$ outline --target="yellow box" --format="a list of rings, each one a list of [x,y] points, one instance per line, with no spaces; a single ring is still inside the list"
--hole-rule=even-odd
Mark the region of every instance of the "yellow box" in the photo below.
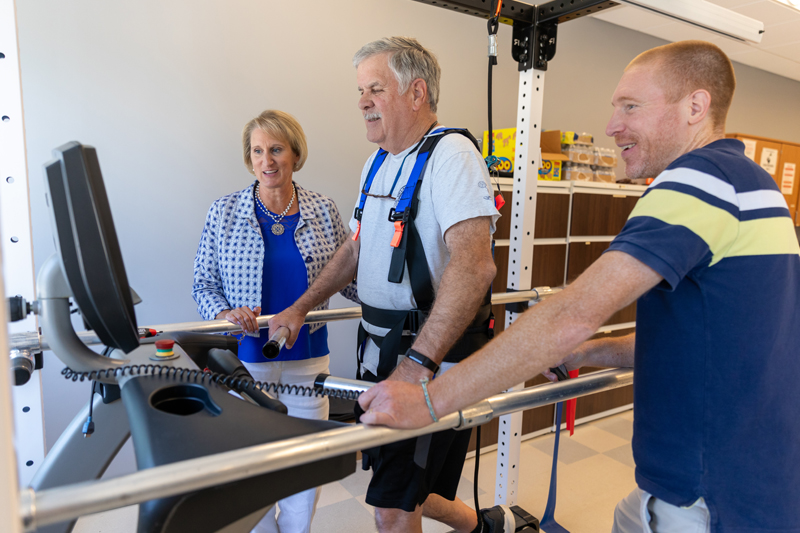
[[[548,180],[557,181],[561,180],[562,170],[562,161],[558,160],[548,160],[544,159],[542,166],[538,171],[538,179],[543,180]]]
[[[504,129],[497,129],[493,130],[494,151],[493,155],[501,160],[501,161],[495,169],[502,172],[511,172],[514,159],[515,151],[516,128],[508,128]],[[489,156],[489,152],[488,131],[484,131],[482,149],[482,154],[484,158]]]
[[[560,130],[552,131],[542,132],[540,139],[542,165],[539,169],[538,179],[547,180],[562,180],[562,161],[569,159],[560,152]],[[493,130],[494,144],[494,156],[498,157],[501,161],[496,169],[500,171],[508,172],[513,171],[513,162],[515,157],[516,137],[516,129],[512,128]],[[484,131],[483,140],[483,158],[488,157],[488,131]]]

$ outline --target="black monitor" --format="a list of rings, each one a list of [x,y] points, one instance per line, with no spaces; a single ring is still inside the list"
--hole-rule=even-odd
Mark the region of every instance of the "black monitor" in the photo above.
[[[95,148],[72,141],[53,150],[54,160],[45,164],[45,179],[49,191],[48,203],[52,216],[55,245],[61,259],[63,272],[75,300],[87,324],[106,346],[120,349],[127,353],[138,347],[139,341],[132,297]]]

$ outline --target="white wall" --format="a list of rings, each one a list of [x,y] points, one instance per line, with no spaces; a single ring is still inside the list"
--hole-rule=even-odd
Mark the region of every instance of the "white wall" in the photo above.
[[[355,0],[290,2],[241,0],[145,0],[126,2],[64,0],[59,2],[18,2],[18,15],[33,219],[36,268],[54,251],[45,208],[41,168],[55,146],[74,139],[97,148],[130,282],[145,301],[136,308],[139,325],[198,320],[191,295],[192,264],[206,209],[215,198],[246,186],[253,179],[241,163],[241,129],[247,121],[268,107],[293,113],[304,127],[309,140],[310,158],[296,178],[304,187],[332,196],[346,218],[353,209],[361,165],[375,147],[365,140],[351,58],[360,45],[386,35],[413,35],[437,54],[443,69],[439,122],[467,127],[479,135],[486,127],[486,21],[407,0]],[[664,41],[592,19],[581,19],[559,28],[558,52],[547,73],[544,128],[591,131],[599,145],[614,146],[603,133],[610,111],[610,98],[623,67],[637,54]],[[728,129],[800,142],[800,83],[736,64],[739,86]],[[88,395],[88,387],[65,383],[58,373],[62,365],[49,355],[45,372],[45,406],[48,448]],[[510,27],[502,26],[499,35],[500,64],[495,71],[494,128],[514,126],[518,72],[510,57]],[[353,376],[355,321],[329,326],[334,375]],[[349,305],[340,298],[335,305]]]

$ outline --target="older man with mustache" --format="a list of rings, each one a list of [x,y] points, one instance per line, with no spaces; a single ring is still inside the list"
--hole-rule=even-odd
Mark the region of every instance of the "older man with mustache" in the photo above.
[[[425,387],[428,381],[445,372],[489,341],[493,324],[488,290],[496,272],[491,251],[491,238],[499,213],[495,206],[487,168],[467,130],[454,131],[439,126],[436,113],[439,95],[440,69],[436,58],[413,38],[393,37],[367,44],[354,55],[360,99],[357,104],[364,117],[368,140],[380,146],[363,167],[359,197],[350,223],[351,237],[338,251],[307,292],[288,309],[271,320],[271,329],[286,325],[293,333],[287,344],[291,346],[307,312],[358,276],[358,293],[364,316],[359,332],[359,378],[372,381],[403,381]],[[455,496],[469,442],[469,433],[452,430],[364,451],[366,465],[374,470],[365,501],[376,507],[376,521],[380,532],[421,532],[422,515],[444,522],[459,532],[513,532],[512,517],[503,508],[484,511],[479,525],[476,513]]]

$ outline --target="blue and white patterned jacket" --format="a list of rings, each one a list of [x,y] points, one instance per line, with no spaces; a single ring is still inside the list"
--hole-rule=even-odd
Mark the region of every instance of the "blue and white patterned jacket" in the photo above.
[[[261,305],[263,268],[265,249],[254,206],[254,182],[249,187],[218,199],[211,206],[208,212],[194,263],[194,281],[192,295],[198,306],[198,311],[204,319],[211,320],[224,310],[245,306],[253,308]],[[294,233],[294,238],[306,266],[309,287],[348,235],[337,208],[332,199],[304,189],[295,183],[300,215],[300,219]],[[340,292],[347,298],[358,303],[355,281]],[[309,325],[310,334],[322,327],[323,323]],[[329,304],[327,300],[314,309],[319,310],[327,309]]]

